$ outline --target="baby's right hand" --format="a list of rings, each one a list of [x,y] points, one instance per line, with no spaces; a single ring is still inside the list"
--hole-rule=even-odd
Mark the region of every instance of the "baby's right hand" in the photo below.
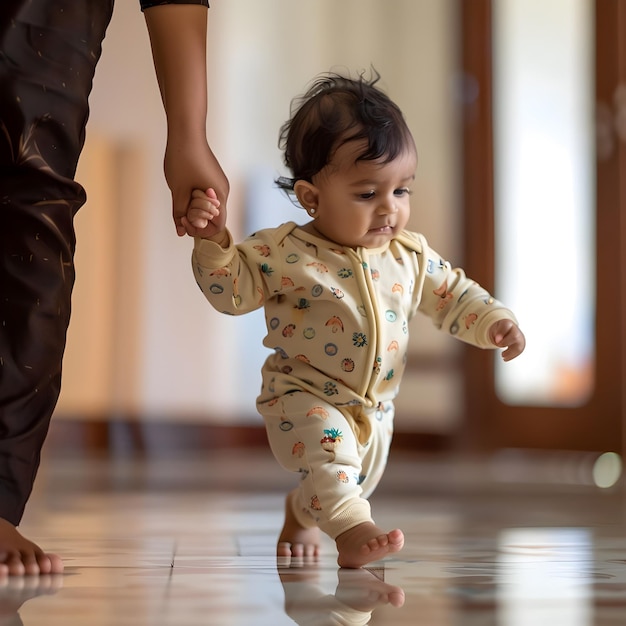
[[[181,219],[186,228],[189,235],[196,237],[208,238],[222,231],[225,225],[218,225],[214,220],[220,216],[220,203],[214,190],[210,188],[206,192],[196,189],[192,193],[192,197],[187,211],[187,215]]]

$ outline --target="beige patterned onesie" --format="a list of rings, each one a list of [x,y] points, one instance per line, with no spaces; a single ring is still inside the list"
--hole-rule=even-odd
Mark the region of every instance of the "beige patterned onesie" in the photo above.
[[[277,228],[261,230],[235,246],[231,237],[226,249],[209,240],[196,239],[192,262],[194,275],[205,296],[219,312],[236,315],[264,307],[267,329],[264,345],[273,350],[262,368],[263,386],[256,405],[264,419],[272,452],[284,468],[301,474],[294,513],[303,526],[318,526],[332,538],[371,518],[368,498],[384,472],[393,430],[394,399],[397,394],[407,355],[409,321],[417,311],[428,315],[440,330],[481,348],[495,348],[488,336],[489,327],[498,320],[516,317],[459,269],[454,269],[430,248],[422,235],[405,231],[383,248],[354,250],[312,235],[290,222]]]

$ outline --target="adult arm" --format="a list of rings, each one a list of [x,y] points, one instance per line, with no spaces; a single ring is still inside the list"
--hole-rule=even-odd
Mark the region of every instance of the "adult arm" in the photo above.
[[[177,233],[181,236],[187,233],[181,219],[187,212],[193,189],[214,189],[224,212],[229,191],[229,183],[220,165],[208,144],[206,136],[207,102],[207,81],[206,48],[208,13],[206,5],[194,4],[162,4],[144,9],[144,14],[150,38],[156,74],[167,119],[167,140],[164,163],[165,177],[172,193],[173,215]]]

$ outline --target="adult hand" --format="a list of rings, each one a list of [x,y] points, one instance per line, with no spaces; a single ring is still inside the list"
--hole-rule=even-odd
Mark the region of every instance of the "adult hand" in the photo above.
[[[215,156],[203,137],[193,142],[168,139],[164,162],[165,176],[172,194],[173,218],[178,236],[190,235],[194,237],[197,233],[189,228],[189,224],[184,224],[182,218],[186,216],[190,207],[194,189],[213,189],[219,202],[220,212],[215,224],[218,229],[223,228],[226,218],[226,207],[230,186],[228,180]]]

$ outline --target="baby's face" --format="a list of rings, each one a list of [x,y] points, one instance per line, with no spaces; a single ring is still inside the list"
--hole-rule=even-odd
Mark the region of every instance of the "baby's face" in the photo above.
[[[353,142],[343,145],[336,151],[331,162],[313,178],[313,184],[317,192],[316,218],[314,223],[316,230],[329,239],[345,246],[375,248],[386,244],[406,227],[410,214],[410,195],[417,165],[417,155],[413,149],[406,151],[390,162],[372,161],[354,161],[362,151],[362,144]]]

